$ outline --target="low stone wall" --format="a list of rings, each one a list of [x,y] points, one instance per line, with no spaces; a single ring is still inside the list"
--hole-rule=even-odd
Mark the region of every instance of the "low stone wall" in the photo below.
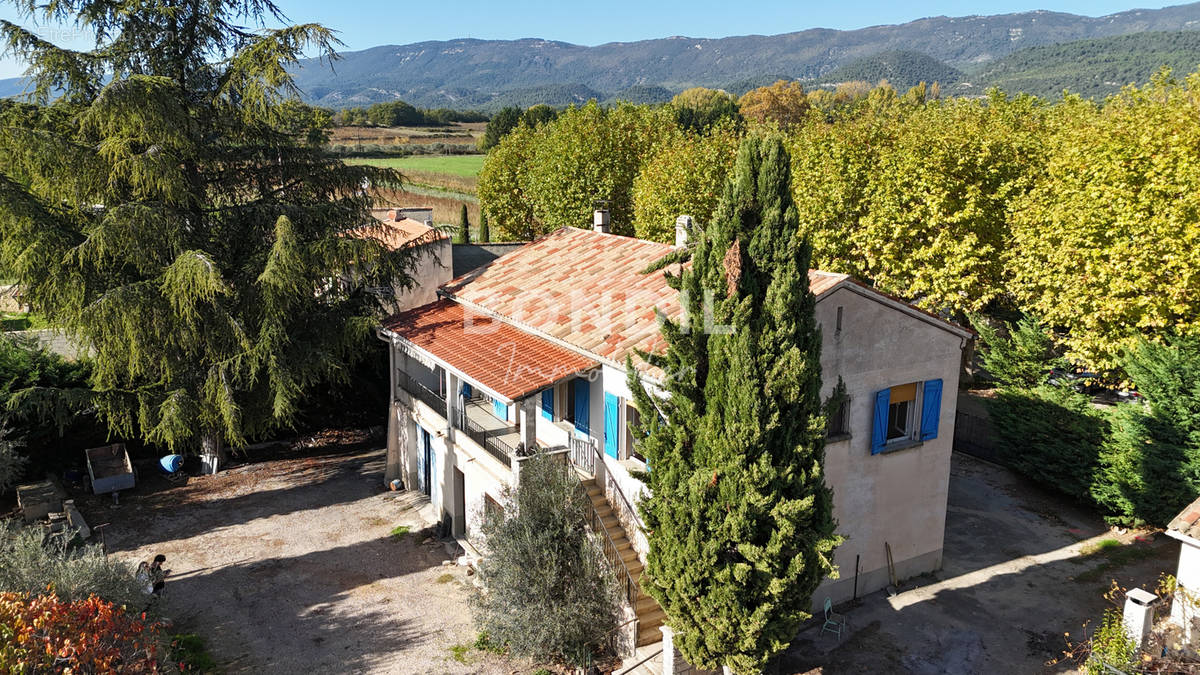
[[[35,340],[44,348],[60,355],[69,360],[76,360],[87,351],[75,343],[62,333],[53,329],[42,329],[40,330],[14,331],[7,334]]]

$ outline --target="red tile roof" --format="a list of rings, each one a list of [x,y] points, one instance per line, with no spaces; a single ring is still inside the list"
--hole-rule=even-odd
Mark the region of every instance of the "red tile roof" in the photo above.
[[[667,285],[663,272],[642,275],[643,268],[672,251],[672,246],[621,236],[565,227],[442,287],[454,298],[493,313],[521,327],[526,327],[618,364],[635,348],[652,351],[666,348],[655,319],[655,307],[674,318],[681,312],[677,293]]]
[[[652,352],[665,349],[654,309],[676,319],[681,312],[677,293],[668,286],[663,272],[642,275],[642,270],[674,249],[670,245],[569,227],[564,227],[444,286],[443,290],[455,299],[543,335],[560,340],[601,359],[620,364],[637,349]],[[809,278],[811,291],[818,297],[847,282],[893,300],[846,275],[810,269]],[[914,311],[933,317],[927,312],[907,304]]]
[[[597,367],[598,363],[575,352],[520,330],[503,322],[472,311],[457,303],[443,299],[396,315],[386,320],[383,327],[428,352],[492,391],[513,401],[523,398],[573,374]]]
[[[1193,539],[1200,539],[1200,498],[1190,504],[1168,524],[1167,530],[1168,534],[1173,533],[1177,533]]]

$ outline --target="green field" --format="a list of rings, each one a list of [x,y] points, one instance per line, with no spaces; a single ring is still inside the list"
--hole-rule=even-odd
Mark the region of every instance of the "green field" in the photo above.
[[[470,178],[476,177],[482,167],[485,155],[450,155],[448,156],[415,156],[395,158],[367,158],[357,157],[344,160],[350,164],[366,164],[397,169],[401,171],[410,171],[434,174],[442,174]]]

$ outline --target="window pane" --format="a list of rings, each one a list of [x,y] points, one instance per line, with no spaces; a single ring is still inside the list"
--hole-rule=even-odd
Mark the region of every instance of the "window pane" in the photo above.
[[[909,411],[910,401],[900,401],[889,404],[888,419],[888,426],[886,439],[891,440],[908,437],[909,435]]]

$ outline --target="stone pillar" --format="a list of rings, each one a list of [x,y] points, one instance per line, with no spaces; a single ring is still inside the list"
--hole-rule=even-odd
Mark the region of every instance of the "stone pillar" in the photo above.
[[[384,482],[386,486],[395,479],[405,480],[402,472],[400,439],[402,431],[400,404],[396,401],[394,395],[388,409],[387,440],[387,449]]]

